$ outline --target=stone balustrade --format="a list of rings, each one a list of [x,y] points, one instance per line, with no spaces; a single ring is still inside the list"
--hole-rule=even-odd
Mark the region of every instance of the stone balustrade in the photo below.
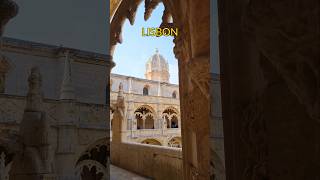
[[[111,143],[111,163],[117,166],[140,175],[146,177],[159,180],[182,180],[182,152],[181,148],[172,148],[161,146],[143,144],[133,143]]]

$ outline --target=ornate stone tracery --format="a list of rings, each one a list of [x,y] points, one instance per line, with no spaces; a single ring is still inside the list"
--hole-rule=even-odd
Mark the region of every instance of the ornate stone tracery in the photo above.
[[[209,33],[210,20],[209,1],[180,1],[162,0],[165,8],[162,18],[162,22],[160,26],[177,27],[179,30],[179,35],[174,38],[174,52],[179,64],[179,74],[181,105],[181,118],[184,121],[181,123],[183,131],[182,135],[184,147],[184,179],[208,179],[209,175],[209,150],[208,146],[209,126],[209,110],[210,100],[209,96],[210,68],[209,64],[210,52],[209,48],[210,40],[209,36],[202,36]],[[114,16],[111,20],[111,43],[110,54],[112,55],[117,42],[121,42],[121,28],[126,18],[126,12],[134,7],[142,1],[124,1],[118,8]],[[145,19],[148,19],[153,9],[159,2],[158,0],[154,1],[148,0],[146,1]],[[173,23],[169,22],[172,16]]]
[[[137,129],[154,129],[155,118],[154,111],[150,108],[152,107],[143,106],[139,108],[134,112],[136,120],[137,120]]]
[[[162,114],[162,118],[164,122],[162,123],[164,123],[164,127],[169,128],[176,128],[180,127],[180,123],[178,117],[178,113],[175,109],[168,107],[170,108],[165,109]]]
[[[108,176],[107,166],[109,153],[109,149],[107,144],[105,144],[106,140],[107,139],[101,139],[103,140],[98,140],[97,142],[90,146],[88,148],[85,152],[81,155],[76,164],[76,173],[79,178],[80,176],[82,180],[89,180],[93,178],[104,180],[106,180]]]

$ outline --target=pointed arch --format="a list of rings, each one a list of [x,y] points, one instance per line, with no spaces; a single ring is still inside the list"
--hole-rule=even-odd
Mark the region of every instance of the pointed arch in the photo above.
[[[134,112],[137,123],[137,129],[154,129],[155,125],[155,116],[156,118],[155,112],[153,108],[147,105],[143,105],[139,107],[134,111]]]
[[[179,113],[177,109],[173,107],[169,106],[171,107],[168,107],[163,111],[162,116],[163,119],[166,127],[169,128],[178,128],[180,127],[179,118],[180,120],[179,115]]]
[[[162,144],[160,143],[161,142],[155,139],[146,139],[144,140],[140,143],[145,144],[155,145],[162,146]]]

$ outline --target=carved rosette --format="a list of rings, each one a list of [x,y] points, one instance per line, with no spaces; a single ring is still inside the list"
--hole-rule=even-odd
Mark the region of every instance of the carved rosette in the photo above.
[[[10,0],[0,0],[0,37],[1,37],[4,31],[4,28],[6,24],[7,24],[9,20],[17,15],[18,11],[18,6],[14,1]]]

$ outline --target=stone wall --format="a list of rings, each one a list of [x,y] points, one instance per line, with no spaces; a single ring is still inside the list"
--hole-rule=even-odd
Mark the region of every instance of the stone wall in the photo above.
[[[138,144],[132,143],[111,143],[111,164],[115,165],[143,176],[151,178],[157,180],[181,180],[183,171],[182,166],[183,165],[182,158],[182,150],[178,148],[171,148],[161,147],[153,145]]]

